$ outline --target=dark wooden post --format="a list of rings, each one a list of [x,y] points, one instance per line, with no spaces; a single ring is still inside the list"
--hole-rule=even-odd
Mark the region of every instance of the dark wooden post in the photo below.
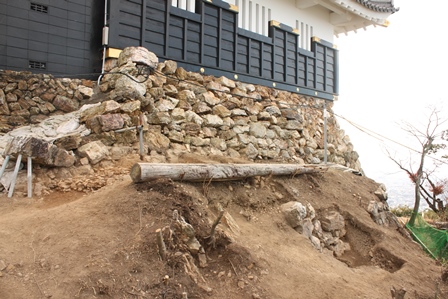
[[[146,0],[142,0],[141,13],[141,22],[140,27],[141,25],[140,34],[140,46],[144,46],[145,41],[146,23],[146,6],[147,8],[146,2],[147,2]]]

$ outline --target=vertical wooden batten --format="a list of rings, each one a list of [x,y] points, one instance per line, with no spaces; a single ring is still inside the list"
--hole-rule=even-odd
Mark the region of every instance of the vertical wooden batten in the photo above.
[[[141,21],[140,40],[140,46],[144,47],[145,43],[146,23],[146,14],[147,7],[146,0],[142,0],[141,15]]]

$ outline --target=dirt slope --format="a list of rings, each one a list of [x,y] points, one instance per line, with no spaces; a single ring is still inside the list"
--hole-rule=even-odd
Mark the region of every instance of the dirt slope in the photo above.
[[[441,267],[423,253],[418,245],[400,235],[396,229],[377,226],[366,211],[368,201],[377,199],[373,193],[378,184],[368,178],[333,170],[322,174],[281,177],[258,178],[231,182],[180,183],[163,180],[135,185],[127,175],[117,176],[114,183],[89,194],[71,192],[51,194],[42,198],[0,197],[0,298],[228,298],[329,298],[333,299],[362,298],[391,298],[390,287],[407,288],[406,298],[435,298],[436,283],[440,281]],[[339,259],[315,249],[308,239],[288,226],[279,210],[279,205],[292,200],[313,204],[317,214],[324,209],[338,210],[346,219],[347,235],[343,238],[352,248]],[[167,234],[172,226],[174,209],[194,227],[196,237],[205,248],[208,264],[199,268],[198,256],[190,258],[185,247]],[[217,215],[218,202],[231,217],[218,226],[215,246],[208,245],[211,226]],[[161,260],[157,250],[155,230],[163,227],[169,256],[165,262]],[[448,286],[440,282],[439,298],[448,298]]]

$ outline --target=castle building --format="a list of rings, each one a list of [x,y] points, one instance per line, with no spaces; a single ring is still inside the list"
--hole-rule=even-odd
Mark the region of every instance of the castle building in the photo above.
[[[98,77],[104,70],[104,61],[116,57],[122,49],[129,46],[142,46],[153,52],[162,60],[174,60],[187,70],[218,76],[224,76],[245,82],[259,84],[328,100],[333,100],[338,94],[338,51],[333,42],[333,36],[372,26],[388,26],[387,18],[398,10],[392,0],[377,1],[367,0],[211,0],[0,0],[0,69],[37,72],[70,77]]]

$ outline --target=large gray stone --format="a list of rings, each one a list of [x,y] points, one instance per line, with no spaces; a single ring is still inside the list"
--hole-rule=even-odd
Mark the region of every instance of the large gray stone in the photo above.
[[[124,99],[139,100],[143,100],[146,93],[146,86],[144,83],[140,83],[133,80],[127,76],[121,75],[123,76],[118,77],[115,83],[115,90],[109,95],[110,99],[117,101],[121,101]]]
[[[321,214],[319,221],[320,220],[322,228],[324,231],[331,232],[338,230],[343,230],[345,227],[345,221],[343,217],[339,212],[335,211],[327,211]]]
[[[152,52],[143,47],[126,47],[120,54],[118,60],[118,67],[123,66],[129,62],[133,62],[137,64],[142,64],[147,65],[155,69],[158,64],[158,57]]]
[[[299,202],[295,201],[292,201],[281,205],[280,208],[287,222],[291,227],[296,228],[303,225],[303,219],[307,216],[306,207],[304,206]]]

